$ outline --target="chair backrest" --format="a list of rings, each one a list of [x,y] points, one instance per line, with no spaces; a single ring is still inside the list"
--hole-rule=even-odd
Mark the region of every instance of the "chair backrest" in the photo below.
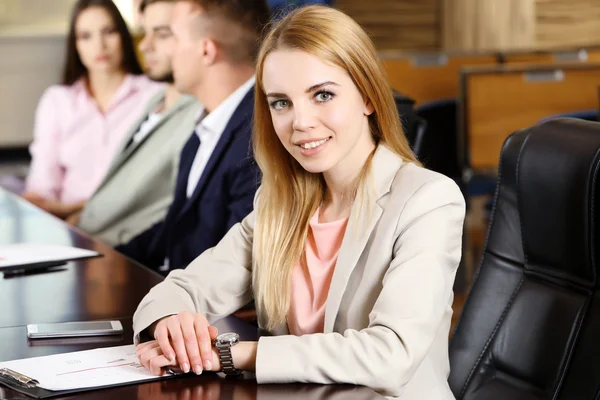
[[[458,138],[457,133],[457,104],[456,100],[448,99],[439,101],[427,102],[416,108],[416,114],[427,121],[427,128],[420,149],[420,161],[428,168],[457,180],[460,179],[463,167],[459,162],[457,147]]]
[[[412,132],[411,139],[409,142],[414,153],[417,158],[420,159],[422,155],[423,145],[427,132],[427,121],[420,117],[415,116],[411,130]]]
[[[458,400],[528,399],[595,400],[600,388],[600,302],[599,222],[598,209],[600,203],[600,123],[569,119],[554,120],[515,133],[507,139],[502,149],[499,180],[482,260],[450,344],[450,386]]]
[[[459,79],[459,72],[462,67],[474,65],[494,65],[498,62],[495,54],[468,55],[437,53],[420,53],[401,56],[382,54],[382,61],[392,87],[416,100],[417,104],[425,102],[449,98],[455,99],[458,95]]]
[[[400,119],[401,124],[406,137],[410,144],[412,145],[412,141],[413,141],[416,134],[416,116],[414,108],[415,100],[405,95],[394,89],[393,88],[393,93],[394,99]]]
[[[572,118],[584,120],[598,122],[598,109],[589,109],[587,110],[582,110],[567,112],[549,116],[543,118],[538,122],[541,123],[546,122],[553,119],[566,118]]]
[[[475,169],[496,168],[503,143],[509,133],[533,125],[546,116],[577,110],[589,109],[597,107],[598,98],[597,89],[600,82],[600,64],[572,64],[550,65],[532,67],[522,66],[502,66],[486,68],[467,68],[461,72],[461,99],[459,115],[459,135],[463,136],[458,150],[465,158],[465,163]]]

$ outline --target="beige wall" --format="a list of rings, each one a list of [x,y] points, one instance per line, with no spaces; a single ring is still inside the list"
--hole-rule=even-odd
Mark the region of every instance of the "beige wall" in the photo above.
[[[33,136],[33,121],[36,105],[43,91],[49,86],[59,82],[64,56],[64,44],[70,10],[75,0],[0,0],[0,74],[0,147],[21,147],[29,144]]]
[[[0,0],[0,34],[18,34],[63,33],[67,30],[70,14],[73,6],[77,0]],[[113,0],[128,23],[133,26],[138,3],[139,0]]]
[[[57,34],[66,32],[70,10],[76,0],[0,0],[0,35],[5,34],[13,34],[17,35],[26,34]]]
[[[47,36],[7,37],[0,36],[0,89],[0,147],[19,147],[28,145],[33,137],[33,125],[34,115],[38,100],[45,89],[49,86],[59,82],[64,58],[64,36],[48,35]]]

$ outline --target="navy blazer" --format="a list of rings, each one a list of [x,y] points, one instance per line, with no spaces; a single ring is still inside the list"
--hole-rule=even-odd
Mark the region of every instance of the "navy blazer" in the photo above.
[[[194,132],[182,150],[174,198],[164,220],[156,224],[127,243],[115,248],[120,252],[151,268],[156,270],[164,264],[165,259],[169,259],[168,270],[184,268],[205,250],[215,246],[233,225],[240,221],[252,211],[254,196],[260,180],[260,171],[253,157],[251,145],[251,132],[254,101],[254,88],[252,88],[243,99],[232,116],[217,144],[200,178],[195,190],[189,200],[186,193],[188,177],[195,157],[198,140]]]

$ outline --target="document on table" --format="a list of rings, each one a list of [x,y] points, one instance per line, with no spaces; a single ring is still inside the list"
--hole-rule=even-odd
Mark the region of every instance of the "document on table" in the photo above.
[[[108,386],[153,380],[161,378],[151,374],[148,370],[139,364],[134,345],[105,348],[11,361],[7,362],[0,362],[0,376],[12,373],[16,373],[36,381],[35,386],[48,390],[57,391],[81,389]]]
[[[96,257],[102,255],[94,251],[67,246],[47,244],[18,243],[16,244],[0,245],[0,270],[24,266],[41,265],[64,262],[74,260]]]

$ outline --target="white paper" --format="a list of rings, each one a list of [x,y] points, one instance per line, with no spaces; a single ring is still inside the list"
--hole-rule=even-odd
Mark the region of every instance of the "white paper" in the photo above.
[[[123,346],[98,349],[4,362],[0,362],[0,368],[7,368],[37,380],[42,388],[53,391],[79,389],[153,380],[160,378],[153,375],[145,368],[139,364],[134,345]]]
[[[67,246],[45,244],[17,243],[19,244],[0,245],[0,270],[7,267],[22,266],[38,263],[55,262],[66,261],[96,256],[100,254],[98,252]]]

